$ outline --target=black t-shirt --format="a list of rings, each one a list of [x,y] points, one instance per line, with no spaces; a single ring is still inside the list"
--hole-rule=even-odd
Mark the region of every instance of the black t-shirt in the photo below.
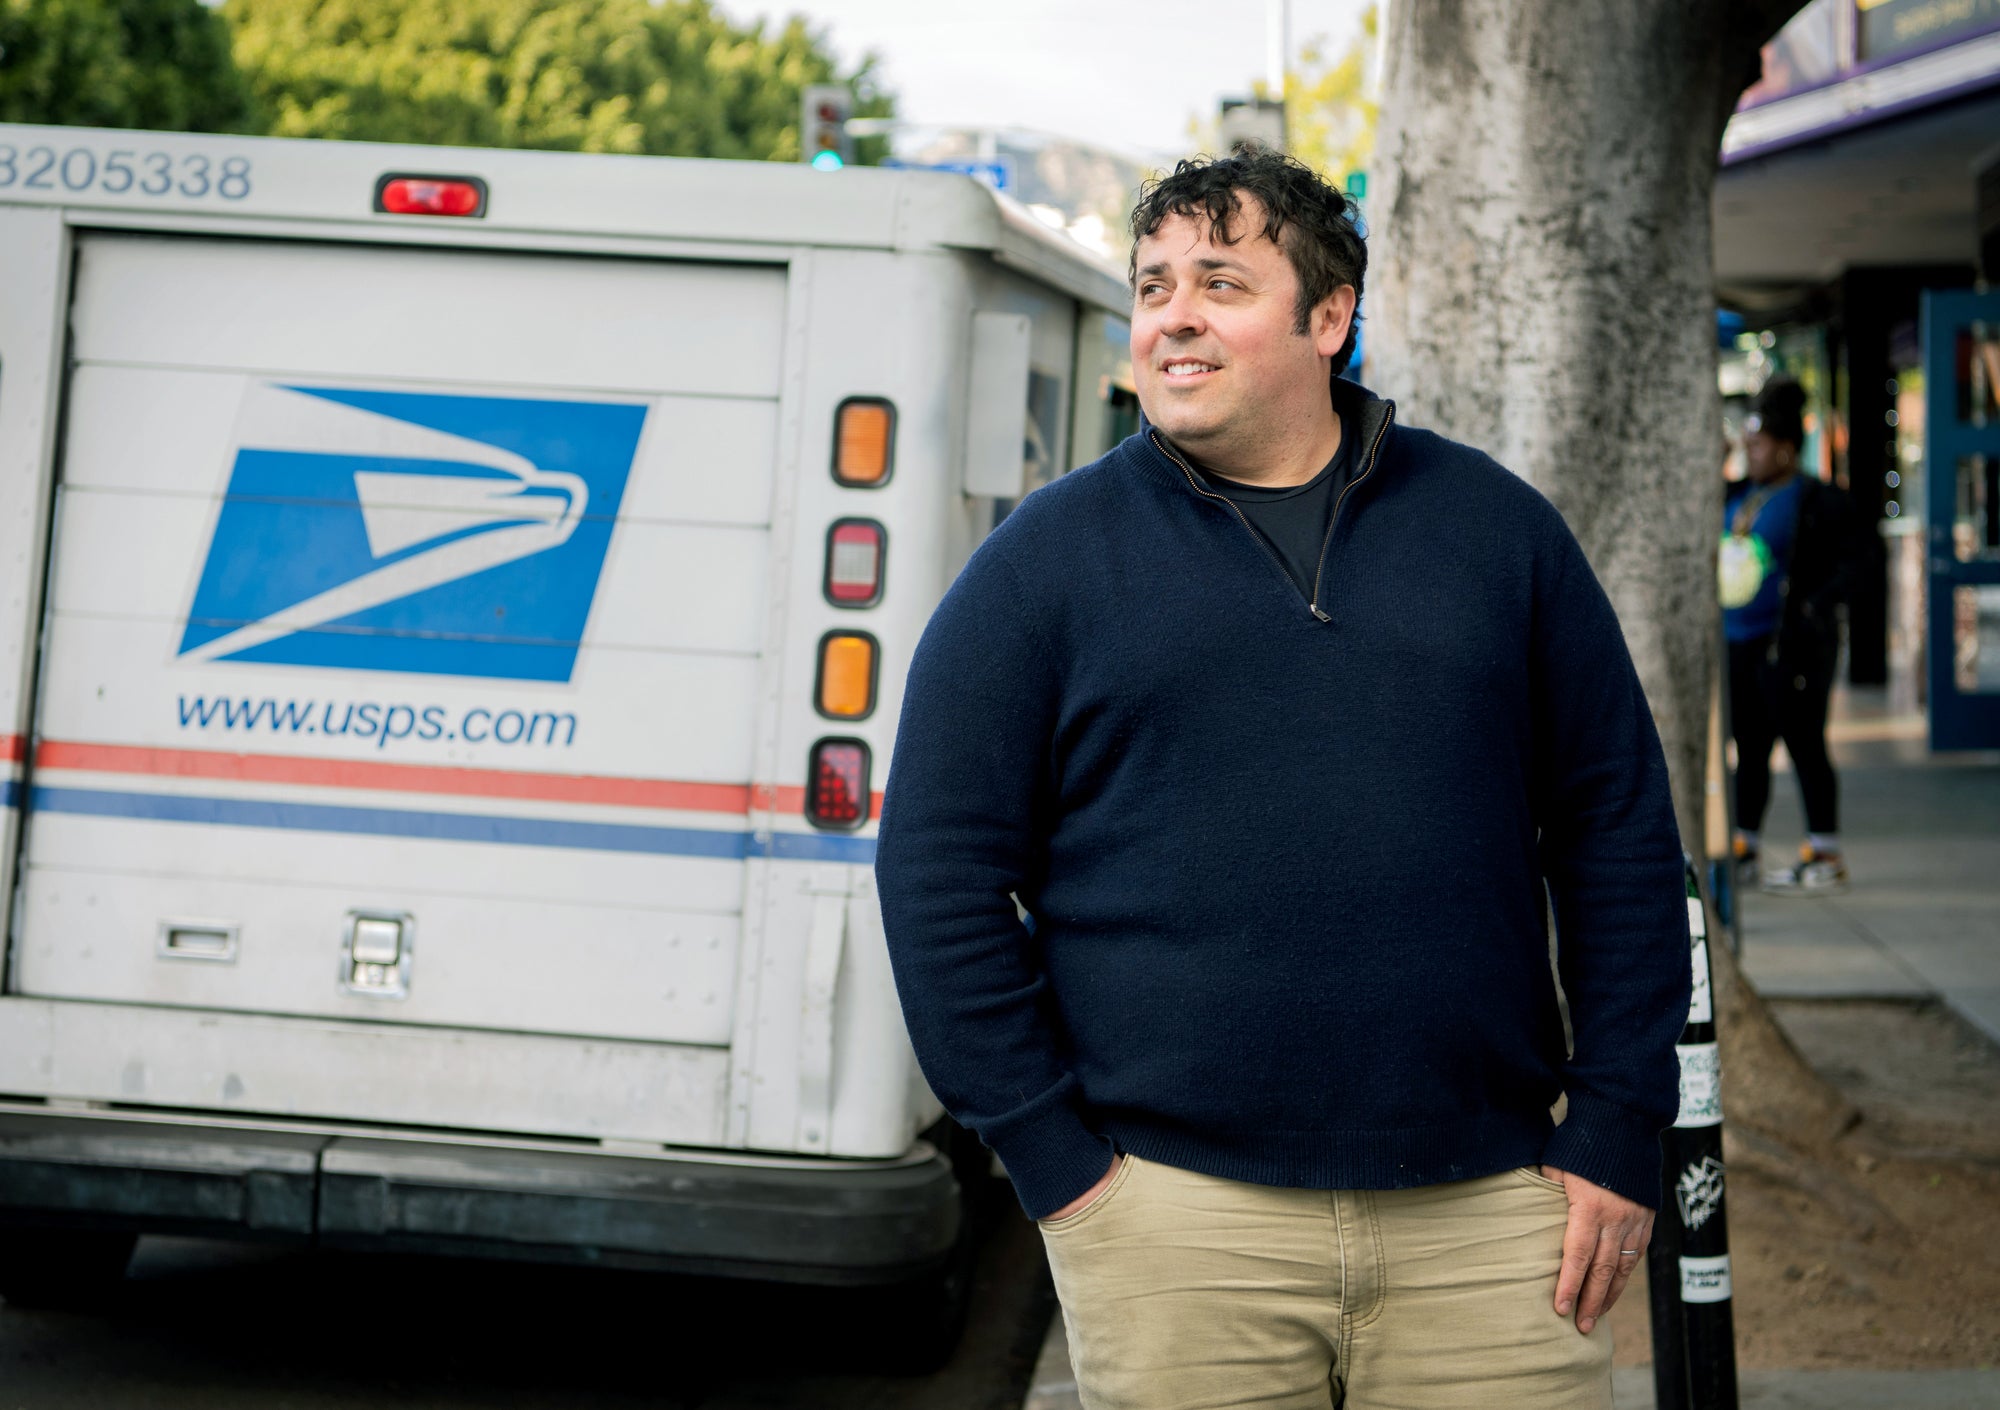
[[[1334,507],[1342,488],[1352,479],[1354,463],[1352,425],[1343,425],[1340,444],[1331,460],[1319,474],[1305,484],[1283,487],[1256,486],[1228,479],[1203,469],[1199,471],[1206,488],[1233,501],[1252,527],[1273,551],[1302,594],[1310,601]]]

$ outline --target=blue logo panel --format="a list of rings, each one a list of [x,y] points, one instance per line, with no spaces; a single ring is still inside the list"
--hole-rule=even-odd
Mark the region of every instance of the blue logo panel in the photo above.
[[[228,486],[178,651],[181,658],[494,678],[567,682],[574,664],[646,413],[645,405],[264,385],[247,398]]]

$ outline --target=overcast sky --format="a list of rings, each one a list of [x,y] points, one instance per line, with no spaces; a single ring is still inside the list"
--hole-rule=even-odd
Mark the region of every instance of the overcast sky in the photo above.
[[[1079,138],[1139,156],[1177,155],[1184,151],[1190,116],[1212,118],[1221,96],[1243,94],[1266,70],[1266,3],[1262,0],[1008,0],[1004,5],[953,0],[724,0],[723,9],[741,18],[803,13],[851,64],[869,49],[881,55],[885,83],[900,98],[899,116],[924,123],[1023,126]],[[1315,36],[1329,36],[1337,53],[1357,34],[1365,0],[1290,0],[1293,50]]]

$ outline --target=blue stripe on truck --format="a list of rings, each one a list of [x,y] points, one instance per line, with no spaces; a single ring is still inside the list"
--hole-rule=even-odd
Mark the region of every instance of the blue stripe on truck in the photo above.
[[[424,838],[442,840],[740,860],[754,857],[873,864],[876,847],[874,838],[778,832],[761,841],[756,833],[444,812],[431,812],[291,802],[37,786],[31,791],[31,811],[217,825]],[[12,803],[19,789],[9,784],[6,801]]]

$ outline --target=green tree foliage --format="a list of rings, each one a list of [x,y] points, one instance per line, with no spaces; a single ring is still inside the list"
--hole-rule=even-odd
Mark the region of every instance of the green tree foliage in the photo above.
[[[247,91],[230,57],[230,35],[221,18],[198,0],[0,0],[0,121],[198,131],[241,131],[252,125]]]
[[[1363,33],[1336,56],[1330,55],[1324,38],[1310,42],[1303,48],[1297,69],[1287,71],[1284,94],[1289,150],[1299,159],[1338,180],[1366,168],[1373,151],[1379,105],[1370,92],[1367,77],[1368,54],[1377,42],[1379,6],[1371,4],[1362,17]]]
[[[807,84],[846,81],[855,88],[858,114],[887,115],[893,106],[873,82],[871,61],[842,76],[823,39],[795,16],[768,33],[763,23],[733,24],[708,0],[226,0],[223,10],[236,33],[235,54],[274,135],[625,153],[784,160],[797,158],[800,91]]]
[[[1379,108],[1368,73],[1369,53],[1377,44],[1381,5],[1371,2],[1361,14],[1361,32],[1336,54],[1323,34],[1305,41],[1294,64],[1287,67],[1284,82],[1286,151],[1320,171],[1338,183],[1352,173],[1365,171],[1372,156]],[[1187,131],[1191,150],[1213,152],[1219,146],[1219,124],[1211,117],[1190,117]],[[1272,97],[1268,83],[1259,79],[1251,84],[1251,92],[1260,99]]]

